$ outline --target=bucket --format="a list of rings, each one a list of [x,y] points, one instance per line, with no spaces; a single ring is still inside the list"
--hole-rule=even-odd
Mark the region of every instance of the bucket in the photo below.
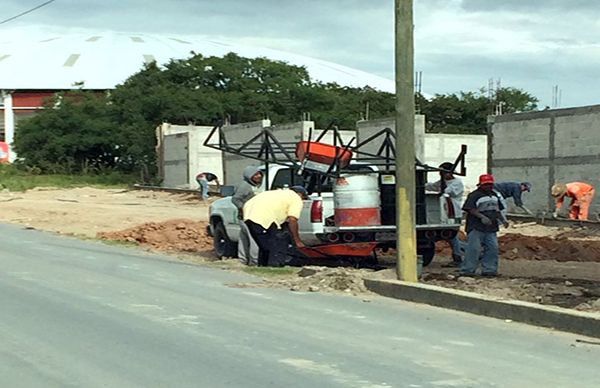
[[[331,166],[338,162],[340,168],[344,168],[348,166],[352,157],[352,152],[347,149],[340,147],[318,142],[302,141],[297,144],[296,153],[297,158],[304,163],[305,168],[312,170],[323,172],[329,171]]]
[[[380,195],[377,174],[346,174],[341,176],[336,181],[333,188],[334,200],[334,221],[336,226],[374,226],[381,225]]]

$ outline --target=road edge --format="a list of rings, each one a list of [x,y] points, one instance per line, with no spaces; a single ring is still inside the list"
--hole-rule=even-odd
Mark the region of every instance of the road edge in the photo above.
[[[551,306],[545,306],[534,303],[496,298],[466,291],[450,289],[432,285],[405,282],[397,280],[388,280],[363,278],[366,288],[375,293],[387,297],[471,313],[501,319],[509,319],[514,321],[593,337],[600,338],[600,315],[570,310],[563,308]]]

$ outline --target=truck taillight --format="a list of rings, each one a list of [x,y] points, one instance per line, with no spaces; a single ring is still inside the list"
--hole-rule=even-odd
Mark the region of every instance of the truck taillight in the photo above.
[[[315,200],[312,202],[311,209],[311,222],[315,223],[319,223],[323,222],[323,209],[322,200]]]

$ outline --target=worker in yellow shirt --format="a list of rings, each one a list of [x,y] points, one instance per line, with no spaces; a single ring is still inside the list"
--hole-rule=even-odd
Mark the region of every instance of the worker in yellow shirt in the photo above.
[[[290,246],[289,235],[283,232],[287,229],[296,247],[304,247],[299,235],[298,221],[303,207],[303,199],[307,198],[308,194],[305,188],[301,186],[294,186],[289,189],[284,189],[267,191],[257,194],[245,203],[243,210],[244,220],[252,236],[259,247],[259,253],[258,266],[271,265],[278,266],[285,265],[289,260]]]

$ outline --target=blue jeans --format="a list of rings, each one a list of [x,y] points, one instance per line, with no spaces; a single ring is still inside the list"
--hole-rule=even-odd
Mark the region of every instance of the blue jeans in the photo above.
[[[451,241],[450,239],[450,244],[452,248],[453,259],[458,258],[462,258],[463,256],[463,252],[465,249],[464,245],[466,244],[460,240],[457,232],[457,234]]]
[[[206,200],[207,198],[208,200],[208,191],[209,187],[208,186],[208,181],[204,178],[199,178],[198,177],[197,182],[200,186],[202,199]]]
[[[481,259],[481,270],[482,274],[497,274],[498,270],[498,244],[496,232],[484,232],[473,230],[468,233],[467,240],[467,245],[464,259],[459,270],[461,274],[470,275],[474,274]],[[481,250],[483,246],[483,255],[481,255]]]

